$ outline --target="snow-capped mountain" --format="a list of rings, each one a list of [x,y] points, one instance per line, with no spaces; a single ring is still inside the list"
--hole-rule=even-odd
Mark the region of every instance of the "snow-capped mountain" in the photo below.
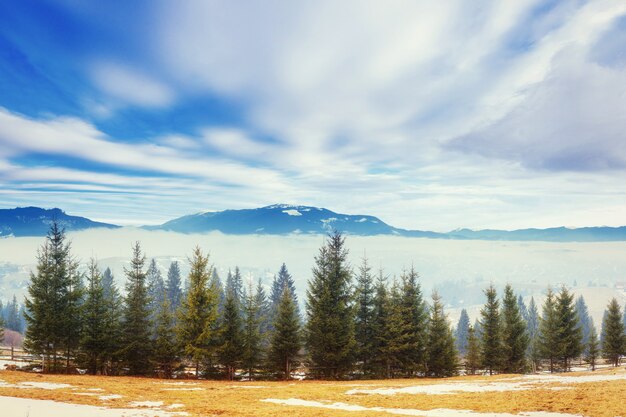
[[[48,209],[44,209],[36,207],[19,207],[14,209],[0,209],[0,237],[14,236],[18,237],[23,236],[45,236],[49,228],[52,221],[55,220],[64,228],[68,231],[82,230],[92,228],[115,228],[120,227],[115,225],[93,221],[84,217],[72,216],[67,214],[59,208]]]
[[[350,215],[337,213],[324,208],[282,204],[276,204],[264,207],[252,209],[229,210],[188,215],[169,221],[160,226],[147,228],[175,231],[185,233],[203,232],[216,230],[228,234],[287,234],[291,233],[312,234],[328,233],[334,229],[348,234],[357,235],[401,234],[401,231],[387,224],[375,217],[367,215]]]

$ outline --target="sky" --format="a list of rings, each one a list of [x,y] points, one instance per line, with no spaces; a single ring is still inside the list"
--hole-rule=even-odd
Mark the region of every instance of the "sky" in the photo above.
[[[626,225],[626,4],[623,0],[375,1],[114,1],[102,2],[23,0],[0,3],[0,209],[21,206],[61,207],[68,213],[120,224],[155,224],[190,213],[284,203],[318,206],[345,213],[374,215],[397,227],[442,231],[463,227],[512,229],[528,227]]]

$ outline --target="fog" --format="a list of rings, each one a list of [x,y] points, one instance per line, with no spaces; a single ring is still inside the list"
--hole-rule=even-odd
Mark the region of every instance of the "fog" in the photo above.
[[[365,237],[347,236],[346,243],[352,268],[357,270],[365,254],[375,272],[380,268],[392,278],[413,265],[420,275],[423,288],[428,295],[435,286],[441,291],[450,306],[475,304],[484,286],[491,282],[498,284],[512,283],[518,291],[527,296],[543,291],[549,285],[585,286],[589,285],[613,287],[615,282],[626,281],[626,242],[574,243],[470,241],[410,238],[387,236]],[[94,256],[102,267],[111,267],[119,284],[124,282],[123,267],[130,259],[132,242],[139,241],[148,258],[155,258],[164,273],[172,260],[181,260],[183,273],[187,272],[186,261],[196,244],[210,254],[210,259],[224,279],[229,268],[239,267],[246,278],[262,278],[267,286],[273,275],[284,261],[294,277],[299,294],[302,299],[319,247],[325,242],[325,236],[317,235],[261,236],[238,236],[216,233],[188,235],[162,231],[150,231],[134,228],[124,228],[113,230],[96,229],[69,233],[73,253],[82,263]],[[37,250],[43,242],[44,238],[0,238],[0,264],[18,265],[18,272],[0,272],[0,299],[6,299],[14,293],[22,294],[26,284],[28,271],[35,268]]]

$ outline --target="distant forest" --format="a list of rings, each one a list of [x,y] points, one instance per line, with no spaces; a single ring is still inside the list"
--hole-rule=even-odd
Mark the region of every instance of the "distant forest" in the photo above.
[[[601,357],[616,367],[626,351],[626,313],[614,298],[607,305],[600,333],[594,326],[582,297],[576,299],[566,287],[547,291],[546,301],[539,308],[532,298],[528,306],[509,284],[500,296],[493,285],[484,290],[486,302],[474,324],[464,309],[455,328],[450,327],[441,298],[435,290],[428,299],[422,292],[417,271],[413,267],[392,280],[382,271],[373,271],[365,258],[355,272],[348,264],[345,237],[337,232],[330,234],[316,256],[301,312],[294,281],[286,265],[280,266],[268,292],[261,281],[245,283],[237,267],[222,281],[207,254],[198,246],[189,257],[190,269],[184,288],[178,262],[172,262],[164,278],[153,259],[149,263],[138,241],[133,245],[129,266],[124,269],[126,281],[124,292],[117,288],[111,269],[102,270],[93,258],[86,272],[80,272],[64,230],[54,222],[38,253],[36,270],[31,273],[25,305],[21,307],[15,298],[2,307],[1,326],[25,333],[24,348],[42,360],[42,372],[153,376],[167,378],[199,377],[234,380],[309,378],[330,379],[364,378],[443,377],[466,373],[525,373],[539,370],[566,371],[583,361],[593,370]]]

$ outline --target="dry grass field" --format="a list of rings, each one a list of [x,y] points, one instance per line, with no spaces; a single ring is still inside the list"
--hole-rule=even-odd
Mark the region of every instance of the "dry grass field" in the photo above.
[[[55,415],[50,403],[33,401],[26,403],[13,397],[94,406],[99,407],[74,407],[63,413],[63,417],[84,416],[156,416],[161,417],[192,416],[358,416],[410,415],[431,417],[464,416],[503,417],[512,415],[529,416],[626,416],[626,370],[622,368],[585,373],[522,376],[504,375],[489,377],[468,376],[445,379],[422,379],[336,382],[318,381],[271,382],[184,381],[151,379],[147,378],[47,375],[0,371],[0,414],[4,417],[22,416],[38,417],[35,406],[22,404],[44,404],[42,416]]]

